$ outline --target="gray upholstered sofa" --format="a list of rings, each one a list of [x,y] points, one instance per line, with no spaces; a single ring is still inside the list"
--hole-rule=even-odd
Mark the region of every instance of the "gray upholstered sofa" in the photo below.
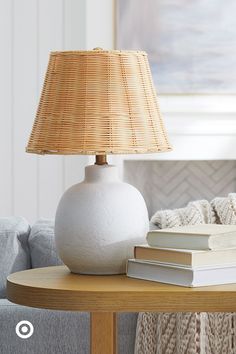
[[[37,309],[21,306],[11,303],[6,298],[6,278],[8,274],[25,269],[62,264],[56,252],[54,244],[54,240],[53,221],[41,220],[31,228],[26,220],[20,217],[11,217],[9,218],[0,218],[0,353],[10,354],[89,354],[89,315],[86,313],[76,312],[56,311]],[[118,331],[118,346],[120,354],[132,354],[134,349],[137,314],[119,314]],[[34,333],[29,339],[23,339],[17,336],[15,329],[18,322],[23,320],[30,321],[34,327]]]

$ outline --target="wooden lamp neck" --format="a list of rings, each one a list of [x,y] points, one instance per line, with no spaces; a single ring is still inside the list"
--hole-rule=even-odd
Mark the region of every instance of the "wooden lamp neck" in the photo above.
[[[103,165],[107,164],[107,156],[105,155],[96,155],[96,159],[95,164],[98,165]]]

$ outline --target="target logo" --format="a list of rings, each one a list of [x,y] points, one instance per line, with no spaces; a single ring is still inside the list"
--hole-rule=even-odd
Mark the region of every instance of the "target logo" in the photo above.
[[[26,339],[32,336],[34,331],[34,328],[31,322],[24,320],[22,321],[21,321],[17,324],[15,329],[17,336],[23,339]]]

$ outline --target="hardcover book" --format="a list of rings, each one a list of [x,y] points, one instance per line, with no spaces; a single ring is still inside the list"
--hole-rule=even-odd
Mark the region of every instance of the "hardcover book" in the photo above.
[[[215,285],[234,283],[236,283],[236,263],[231,265],[226,266],[196,267],[193,268],[181,266],[176,266],[159,262],[150,262],[137,260],[133,259],[129,259],[127,265],[127,276],[134,278],[165,283],[170,284],[189,287],[193,287]]]
[[[228,225],[206,224],[202,224],[200,225],[192,225],[159,230],[149,231],[147,235],[147,242],[150,246],[154,247],[167,248],[186,249],[207,250],[214,250],[230,248],[236,247],[236,225]]]
[[[236,248],[220,250],[210,251],[212,250],[193,250],[183,249],[161,248],[151,247],[147,245],[140,245],[134,247],[134,258],[142,260],[157,261],[172,264],[177,264],[192,267],[200,266],[219,265],[225,265],[229,264],[236,263]]]

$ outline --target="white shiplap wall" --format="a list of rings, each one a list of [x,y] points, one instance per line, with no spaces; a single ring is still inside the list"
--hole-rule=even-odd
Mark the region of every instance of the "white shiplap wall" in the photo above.
[[[67,50],[90,49],[97,46],[112,48],[113,44],[113,3],[109,0],[19,0],[0,0],[0,46],[1,50],[0,61],[0,164],[1,168],[0,183],[0,215],[24,215],[31,223],[39,217],[54,217],[56,207],[61,195],[66,188],[82,179],[84,167],[88,161],[87,157],[38,156],[25,153],[25,148],[34,118],[44,77],[50,51],[57,50]]]

